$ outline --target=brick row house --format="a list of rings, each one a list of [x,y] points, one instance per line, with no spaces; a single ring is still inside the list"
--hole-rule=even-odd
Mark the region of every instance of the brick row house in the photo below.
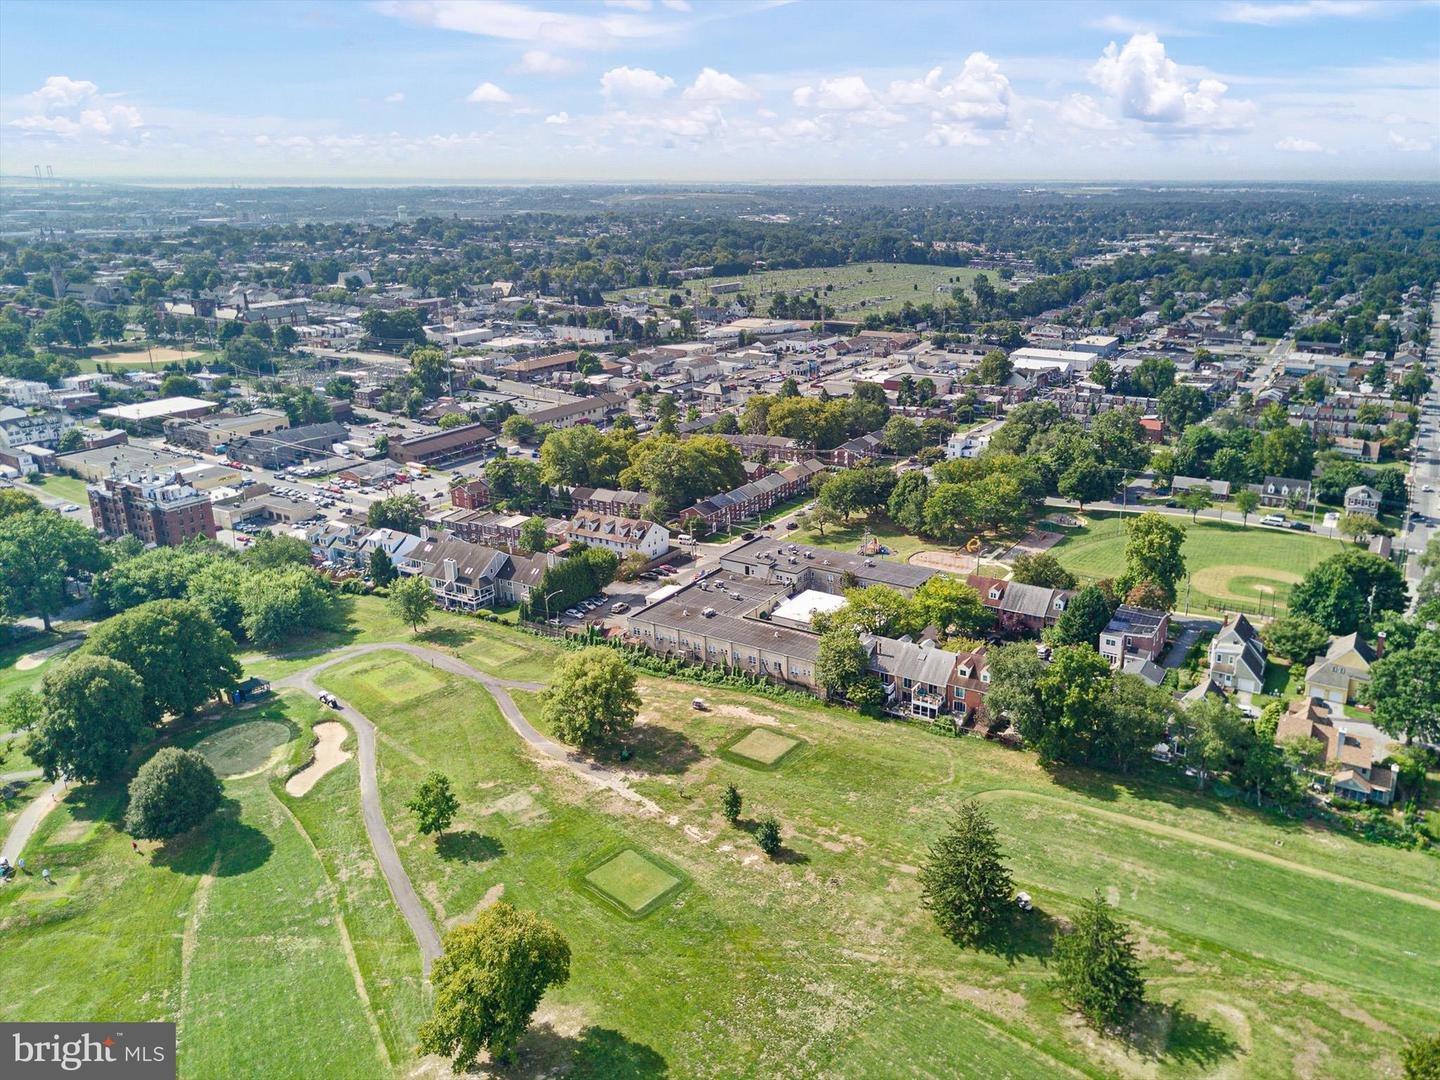
[[[967,582],[979,595],[982,603],[995,617],[1000,631],[1009,634],[1037,634],[1057,622],[1075,594],[1073,590],[1059,589],[1030,585],[978,575],[968,575]]]
[[[681,520],[703,519],[710,528],[724,527],[746,519],[753,518],[810,488],[816,476],[824,471],[824,466],[814,458],[790,465],[775,472],[764,475],[737,488],[700,501],[680,513]]]

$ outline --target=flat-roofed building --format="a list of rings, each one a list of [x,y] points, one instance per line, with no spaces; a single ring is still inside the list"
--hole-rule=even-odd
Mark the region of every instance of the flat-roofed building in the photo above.
[[[392,438],[389,443],[388,457],[401,464],[417,464],[440,467],[477,457],[495,445],[496,436],[494,431],[479,423],[458,426],[432,433],[400,439]]]

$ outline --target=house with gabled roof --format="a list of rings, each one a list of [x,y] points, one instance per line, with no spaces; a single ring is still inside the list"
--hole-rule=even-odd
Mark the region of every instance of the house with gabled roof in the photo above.
[[[995,615],[998,627],[1004,632],[1014,633],[1025,632],[1036,633],[1055,624],[1063,613],[1074,594],[1073,590],[1049,588],[977,575],[968,575],[967,582],[979,595],[983,605]]]
[[[1325,763],[1335,770],[1330,778],[1334,797],[1389,806],[1396,795],[1398,774],[1393,766],[1376,764],[1377,750],[1374,740],[1349,729],[1342,718],[1337,718],[1327,705],[1315,700],[1303,698],[1297,700],[1277,724],[1275,739],[1277,745],[1290,738],[1307,737],[1322,742]]]
[[[1211,642],[1209,654],[1209,675],[1212,680],[1229,692],[1259,693],[1263,690],[1266,666],[1266,651],[1258,632],[1242,613],[1226,624]]]
[[[1332,639],[1325,654],[1317,658],[1306,671],[1305,682],[1306,697],[1339,706],[1353,703],[1360,688],[1370,681],[1370,669],[1380,654],[1365,642],[1357,632]]]

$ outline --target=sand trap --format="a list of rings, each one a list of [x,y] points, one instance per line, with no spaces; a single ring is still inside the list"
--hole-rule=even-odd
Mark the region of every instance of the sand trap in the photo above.
[[[352,754],[341,749],[347,733],[346,727],[339,722],[327,721],[313,725],[317,741],[311,763],[287,780],[285,787],[287,794],[297,797],[307,794],[319,779],[351,758]]]
[[[33,670],[54,656],[74,648],[81,643],[81,639],[75,638],[57,644],[28,654],[20,658],[14,666],[17,671]]]

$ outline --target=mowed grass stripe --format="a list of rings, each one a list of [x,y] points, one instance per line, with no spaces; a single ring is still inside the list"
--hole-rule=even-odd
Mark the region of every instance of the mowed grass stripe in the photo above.
[[[239,816],[220,830],[220,860],[204,911],[196,927],[196,948],[188,966],[185,1027],[186,1039],[179,1052],[186,1078],[321,1075],[367,1080],[390,1072],[378,1053],[368,1014],[357,993],[334,922],[333,888],[299,830],[293,827],[271,793],[265,776],[233,782],[226,791],[239,803]]]

